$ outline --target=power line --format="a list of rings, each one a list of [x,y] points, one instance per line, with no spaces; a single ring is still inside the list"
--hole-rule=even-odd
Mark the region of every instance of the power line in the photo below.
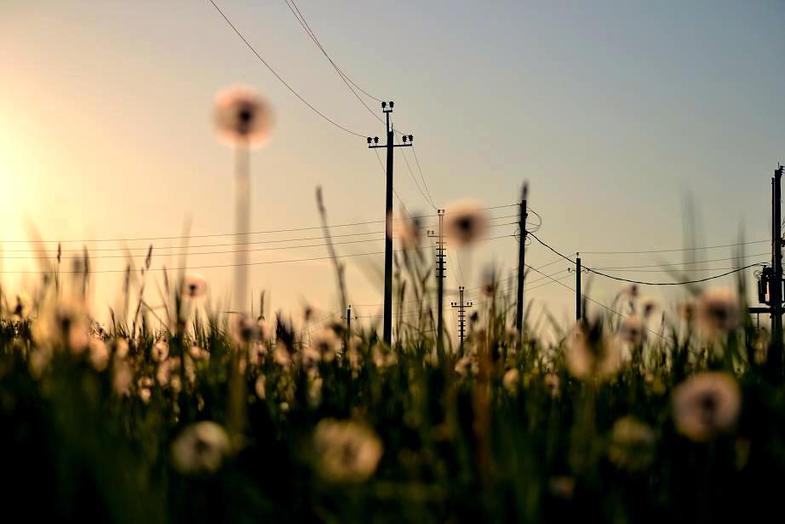
[[[606,270],[625,270],[649,268],[660,268],[685,265],[695,265],[705,263],[710,263],[724,261],[729,261],[759,257],[768,255],[769,253],[763,252],[765,253],[760,253],[748,255],[741,257],[730,257],[706,260],[691,261],[678,263],[655,264],[626,266],[618,266],[598,267],[595,269]],[[684,270],[697,271],[699,269],[687,268]]]
[[[46,240],[32,239],[14,239],[0,241],[0,245],[22,243],[45,244],[92,243],[113,242],[117,243],[124,242],[158,241],[163,240],[184,240],[206,238],[213,238],[238,236],[238,233],[211,233],[213,234],[136,237],[110,237],[75,239]],[[324,237],[307,237],[258,241],[215,244],[205,244],[189,246],[163,246],[158,249],[171,249],[187,247],[194,248],[237,246],[242,245],[320,239]],[[304,227],[283,228],[252,231],[248,235],[257,235],[320,230],[322,226],[302,226]],[[330,229],[385,223],[383,219],[351,222],[330,225]],[[90,251],[106,251],[147,250],[150,246],[141,246],[139,247],[105,248],[94,248]],[[39,250],[27,248],[28,249],[7,249],[2,251],[7,253],[20,252],[35,252]],[[336,237],[373,234],[377,232],[357,232],[352,233],[332,235]],[[419,219],[436,217],[436,214],[424,214],[409,217]],[[83,252],[83,248],[63,248],[62,252]],[[491,220],[512,218],[513,214],[497,217],[492,217]],[[501,205],[484,208],[486,210],[500,209],[508,206]]]
[[[742,246],[763,243],[770,243],[770,240],[757,240],[759,241],[739,242],[739,243],[704,246],[688,248],[668,249],[643,250],[635,251],[580,251],[584,254],[599,255],[628,254],[668,253],[677,252],[682,252],[703,250],[732,247]]]
[[[403,158],[408,171],[409,175],[412,180],[425,201],[429,205],[435,210],[438,208],[428,194],[421,188],[419,183],[416,178],[409,162],[403,150],[401,150],[401,155]]]
[[[283,85],[305,105],[323,119],[339,129],[356,137],[365,138],[367,134],[358,133],[340,124],[326,115],[310,103],[291,86],[260,54],[256,49],[239,30],[213,0],[209,0],[212,5],[231,28],[257,58]]]
[[[628,317],[622,313],[587,295],[582,293],[581,297],[601,307],[607,311],[612,313],[622,318]],[[557,280],[541,272],[535,268],[527,264],[526,267],[552,280],[552,283],[556,283],[576,294],[576,289],[562,282],[561,279]],[[661,338],[665,338],[657,332],[647,327],[645,329]]]
[[[610,275],[594,269],[587,266],[583,266],[586,271],[617,281],[641,285],[654,286],[673,286],[695,284],[704,282],[720,278],[743,271],[752,267],[760,266],[762,263],[755,263],[719,274],[708,277],[678,282],[657,282],[643,281],[631,279]],[[539,243],[554,253],[560,256],[571,263],[576,264],[572,259],[558,251],[540,239],[532,233],[531,235]]]
[[[423,173],[420,162],[418,156],[416,152],[416,147],[413,145],[411,149],[415,160],[416,165],[426,191],[432,204],[434,201]]]
[[[299,8],[293,0],[285,0],[290,9],[293,7],[296,12],[295,16],[301,24],[307,33],[322,52],[339,74],[355,87],[358,90],[368,97],[378,102],[382,102],[383,100],[369,93],[357,84],[333,61],[320,42],[313,31]]]
[[[314,43],[321,51],[336,71],[343,82],[346,86],[362,105],[373,117],[382,122],[381,118],[374,112],[356,92],[352,85],[356,85],[341,69],[328,54],[312,30],[299,9],[293,1],[288,0],[284,0],[289,9],[298,21],[303,29]]]
[[[332,258],[329,256],[273,261],[265,261],[251,262],[244,264],[223,264],[181,267],[163,268],[150,268],[157,271],[167,269],[172,271],[187,270],[197,270],[223,268],[231,268],[241,266],[272,265],[313,261],[327,260]],[[349,258],[384,254],[384,250],[378,252],[360,253],[354,254],[336,255],[336,258]],[[0,270],[0,274],[40,274],[42,271],[28,270]],[[123,273],[127,271],[127,267],[122,269],[92,270],[88,274],[109,273]],[[487,241],[505,238],[510,238],[514,235],[506,234],[502,234],[494,237],[490,237],[482,240]],[[84,274],[84,271],[59,271],[60,274]],[[402,250],[396,250],[393,252],[399,252]]]
[[[239,250],[229,250],[194,252],[187,251],[187,249],[203,247],[236,247],[260,244],[314,240],[324,240],[323,236],[317,237],[308,237],[289,239],[281,239],[251,242],[242,242],[222,244],[207,244],[191,246],[172,246],[160,247],[155,250],[155,255],[159,257],[164,256],[176,256],[181,255],[186,256],[225,254],[236,254]],[[151,246],[141,248],[130,248],[126,250],[119,248],[97,248],[88,252],[99,251],[103,252],[107,251],[112,252],[125,251],[125,253],[117,255],[90,255],[90,258],[98,259],[109,258],[130,258],[134,256],[146,256]],[[58,256],[36,254],[40,251],[32,251],[16,250],[15,252],[37,253],[23,256],[4,256],[5,260],[58,259]],[[321,247],[327,247],[326,243],[251,249],[244,250],[250,252],[287,250],[291,249]],[[382,235],[385,231],[372,231],[374,232],[354,233],[332,235],[333,238],[375,235]],[[381,238],[372,238],[368,239],[355,240],[333,243],[337,245],[344,245],[371,242],[381,240]],[[489,228],[504,227],[511,223],[489,224]],[[81,256],[84,252],[84,248],[67,251]],[[176,249],[184,251],[160,253],[159,250],[170,250]],[[144,251],[136,254],[128,252],[132,249]]]

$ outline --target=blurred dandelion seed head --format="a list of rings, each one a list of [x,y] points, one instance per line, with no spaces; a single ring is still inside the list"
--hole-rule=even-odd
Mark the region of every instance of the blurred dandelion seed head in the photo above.
[[[171,451],[173,462],[177,470],[184,474],[205,474],[217,471],[230,451],[230,440],[222,426],[210,421],[202,421],[189,426],[183,430],[172,444]]]
[[[616,421],[612,427],[608,451],[608,457],[611,462],[621,469],[633,472],[641,471],[649,467],[654,460],[656,437],[653,430],[646,424],[631,416],[626,416]]]
[[[228,88],[219,92],[215,98],[214,111],[214,121],[220,142],[230,146],[251,147],[260,147],[266,144],[269,139],[273,124],[273,117],[272,110],[267,101],[251,88],[242,86]]]
[[[567,337],[565,351],[565,359],[567,368],[574,377],[583,380],[595,379],[600,380],[607,380],[618,372],[623,362],[622,348],[616,339],[607,335],[600,325],[591,325],[580,322],[573,329]]]
[[[448,207],[445,212],[445,222],[444,226],[446,239],[457,247],[466,246],[471,244],[483,238],[488,228],[488,216],[481,203],[471,200],[465,200],[456,203]]]
[[[703,372],[692,376],[673,390],[673,415],[677,430],[694,441],[703,442],[710,440],[719,434],[731,430],[736,423],[741,406],[740,390],[737,381],[730,375],[723,372]]]
[[[712,288],[703,292],[698,300],[696,312],[696,318],[699,325],[708,335],[716,335],[730,332],[737,328],[741,319],[741,313],[738,298],[729,288]]]
[[[198,274],[191,274],[184,277],[183,288],[183,293],[187,296],[193,299],[200,298],[206,294],[207,286],[207,282],[205,278]]]
[[[374,474],[383,451],[381,442],[372,429],[363,424],[352,421],[340,421],[332,419],[324,419],[317,424],[314,434],[314,441],[317,470],[321,477],[328,481],[339,483],[356,483],[365,481]]]

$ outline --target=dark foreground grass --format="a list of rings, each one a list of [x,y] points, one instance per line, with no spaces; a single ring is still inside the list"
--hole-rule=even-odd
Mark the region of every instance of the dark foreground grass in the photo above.
[[[271,322],[225,322],[209,316],[186,295],[174,291],[168,330],[154,331],[143,313],[130,322],[99,329],[75,299],[41,299],[30,315],[6,305],[0,325],[0,460],[2,464],[2,511],[11,521],[188,522],[698,522],[778,520],[785,467],[785,386],[764,376],[762,364],[768,342],[742,313],[733,325],[702,326],[658,314],[656,333],[632,328],[651,325],[652,317],[632,316],[632,322],[592,317],[556,345],[546,345],[531,331],[522,340],[506,327],[506,306],[489,297],[465,347],[436,352],[427,306],[417,326],[398,325],[396,344],[386,348],[371,331],[346,334],[340,325],[294,327],[282,316]],[[690,383],[690,377],[708,378],[704,385]],[[215,421],[215,426],[194,426],[199,421]]]

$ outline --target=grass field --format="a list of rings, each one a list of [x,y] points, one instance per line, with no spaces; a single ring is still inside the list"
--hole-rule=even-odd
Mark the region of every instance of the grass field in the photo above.
[[[510,307],[491,284],[464,346],[436,349],[427,279],[408,262],[399,259],[398,297],[414,292],[424,307],[419,323],[397,326],[393,347],[384,346],[371,329],[345,333],[344,324],[286,317],[256,319],[208,312],[202,297],[204,282],[183,276],[166,279],[167,309],[153,318],[139,297],[128,297],[130,314],[103,327],[94,322],[82,298],[88,276],[68,282],[48,277],[32,299],[4,296],[0,340],[0,442],[5,512],[37,521],[190,522],[565,522],[569,519],[612,522],[688,522],[747,521],[777,508],[785,463],[785,389],[765,364],[769,339],[754,326],[737,298],[742,290],[707,289],[686,300],[679,311],[665,311],[629,288],[613,305],[627,317],[604,317],[589,307],[587,319],[575,326],[562,326],[558,345],[546,345],[530,330],[521,338],[510,326]]]

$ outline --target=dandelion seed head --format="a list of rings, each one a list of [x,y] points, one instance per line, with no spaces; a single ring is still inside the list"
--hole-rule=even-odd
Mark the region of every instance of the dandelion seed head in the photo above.
[[[640,317],[634,314],[633,316],[625,317],[622,321],[619,328],[619,336],[623,342],[636,346],[644,342],[645,328],[644,320]]]
[[[264,400],[266,397],[266,380],[264,375],[260,374],[256,379],[254,389],[256,394],[259,399]]]
[[[167,359],[169,355],[169,346],[168,342],[165,338],[161,338],[155,343],[151,349],[151,356],[153,360],[157,362],[161,362]]]
[[[230,452],[230,440],[223,427],[211,421],[202,421],[189,426],[183,430],[173,442],[171,448],[172,461],[176,469],[183,474],[206,474],[213,473],[219,469]]]
[[[626,416],[616,421],[611,431],[608,453],[609,460],[619,468],[625,470],[633,472],[644,470],[650,466],[654,459],[656,437],[653,430],[646,424],[631,416]]]
[[[131,368],[126,361],[116,359],[113,366],[112,381],[112,386],[115,393],[120,396],[128,396],[130,393],[133,380],[133,374]]]
[[[374,474],[383,451],[382,444],[372,429],[360,423],[352,421],[340,421],[332,419],[324,419],[317,424],[314,434],[314,441],[317,470],[321,477],[326,480],[337,483],[357,483],[365,481]]]
[[[502,381],[503,386],[508,393],[512,395],[517,394],[520,381],[520,374],[519,370],[515,368],[510,368],[512,369],[507,370],[503,376]]]
[[[89,341],[89,360],[91,364],[96,371],[101,372],[107,368],[109,361],[109,351],[104,341],[95,337],[91,337]]]
[[[623,363],[621,347],[615,339],[606,335],[600,327],[592,326],[579,322],[568,336],[565,351],[566,364],[569,371],[574,377],[583,380],[593,379],[602,380],[608,379],[617,373]]]
[[[200,298],[206,294],[207,286],[207,282],[205,278],[198,274],[191,274],[184,277],[183,287],[183,291],[185,295],[193,299]]]
[[[272,128],[273,120],[272,109],[265,99],[254,90],[243,86],[238,86],[225,89],[217,94],[214,106],[214,120],[217,133],[220,141],[229,146],[260,147],[268,141]]]
[[[738,327],[741,319],[741,313],[738,300],[734,293],[730,289],[724,288],[712,288],[703,292],[698,301],[696,314],[698,323],[708,334],[713,335],[724,333],[734,330]]]
[[[467,200],[458,202],[447,208],[445,215],[445,221],[444,225],[446,238],[457,247],[469,245],[481,239],[486,233],[488,226],[488,216],[481,204],[475,201]]]
[[[729,374],[722,372],[703,372],[690,377],[683,383],[676,387],[673,393],[673,412],[675,424],[678,431],[694,441],[703,442],[710,440],[719,434],[731,430],[735,424],[741,407],[740,389],[735,379]]]
[[[403,216],[394,222],[394,231],[396,238],[400,241],[401,247],[405,250],[409,250],[418,248],[422,240],[422,219],[415,217],[412,218],[404,214]]]

